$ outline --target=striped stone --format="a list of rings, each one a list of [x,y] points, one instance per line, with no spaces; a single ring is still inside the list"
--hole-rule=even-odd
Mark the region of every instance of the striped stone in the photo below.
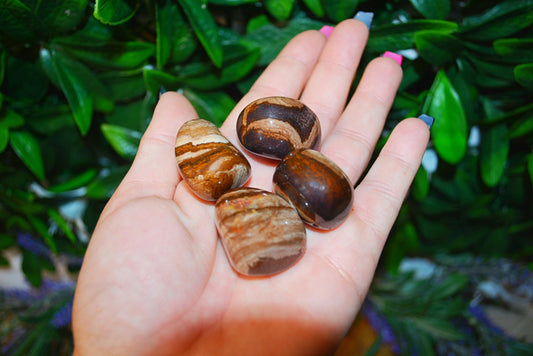
[[[244,185],[249,178],[251,168],[249,163],[242,153],[225,138],[217,127],[209,121],[201,119],[195,119],[187,122],[181,127],[177,135],[175,146],[175,155],[179,171],[182,177],[196,195],[205,200],[215,200],[227,191]]]
[[[270,192],[254,188],[241,188],[224,193],[216,202],[216,225],[223,245],[231,265],[238,273],[248,276],[265,276],[278,273],[295,264],[304,253],[306,244],[306,233],[304,225],[295,209],[281,197]]]
[[[348,177],[335,163],[319,152],[311,149],[302,149],[289,153],[278,165],[273,176],[274,191],[292,204],[305,222],[317,228],[327,230],[335,228],[343,222],[351,211],[354,189]]]
[[[286,97],[274,96],[256,100],[245,107],[240,114],[237,121],[237,134],[242,145],[248,150],[259,155],[276,159],[281,159],[292,150],[300,148],[316,148],[320,141],[321,131],[318,118],[308,107],[298,100]]]

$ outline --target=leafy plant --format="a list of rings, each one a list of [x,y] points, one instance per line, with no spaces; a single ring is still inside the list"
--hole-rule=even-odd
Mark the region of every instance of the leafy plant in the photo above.
[[[160,88],[182,91],[201,115],[219,125],[261,72],[291,38],[302,31],[336,23],[362,10],[376,13],[358,76],[370,59],[392,50],[404,55],[404,79],[387,122],[386,133],[402,118],[427,113],[436,118],[425,161],[390,236],[378,274],[396,271],[404,256],[434,256],[438,253],[458,254],[466,251],[484,257],[506,257],[522,263],[531,263],[533,222],[533,0],[477,1],[429,0],[263,0],[67,0],[5,0],[0,9],[0,248],[21,250],[27,281],[38,287],[44,271],[52,269],[64,258],[82,257],[99,213],[127,170],[156,103]],[[16,237],[27,232],[50,251],[52,259],[37,255]],[[427,331],[435,329],[431,321],[424,320]],[[75,274],[79,266],[73,264],[70,269]]]

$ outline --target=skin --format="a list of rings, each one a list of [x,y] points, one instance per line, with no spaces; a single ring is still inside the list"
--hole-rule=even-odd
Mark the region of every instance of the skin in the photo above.
[[[397,125],[377,159],[356,189],[352,210],[346,221],[334,230],[326,232],[308,229],[307,251],[298,263],[284,272],[268,278],[244,278],[232,271],[218,238],[214,222],[214,204],[197,199],[179,177],[173,152],[176,133],[183,123],[198,116],[191,105],[181,94],[168,92],[161,97],[131,168],[103,211],[90,242],[78,280],[73,310],[74,355],[323,355],[333,352],[353,322],[369,288],[384,244],[419,165],[429,138],[429,128],[420,120],[408,117]],[[370,62],[354,95],[348,101],[348,92],[368,36],[368,30],[362,22],[350,19],[338,24],[329,39],[317,31],[302,32],[289,43],[232,111],[222,128],[223,134],[238,148],[235,125],[239,112],[251,101],[265,96],[280,95],[298,98],[308,105],[320,118],[323,132],[321,151],[341,167],[354,183],[358,181],[369,161],[402,77],[401,67],[392,59],[381,57]],[[246,154],[252,166],[252,176],[247,186],[272,190],[271,181],[276,162]]]

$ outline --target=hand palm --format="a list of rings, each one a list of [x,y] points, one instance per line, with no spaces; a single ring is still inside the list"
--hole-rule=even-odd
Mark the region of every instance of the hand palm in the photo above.
[[[418,120],[406,120],[393,134],[379,159],[355,193],[354,207],[348,219],[337,229],[327,232],[308,229],[307,251],[301,260],[288,270],[271,278],[242,278],[232,270],[217,239],[213,204],[197,199],[179,179],[173,154],[174,137],[179,125],[197,115],[182,95],[168,93],[162,97],[131,169],[102,214],[87,253],[76,293],[73,322],[77,351],[80,355],[96,345],[107,354],[176,354],[186,352],[204,354],[245,354],[258,347],[254,353],[321,354],[331,349],[347,330],[365,295],[386,237],[417,167],[427,140],[427,131]],[[340,165],[354,182],[362,172],[381,129],[401,76],[399,66],[388,59],[377,60],[344,112],[344,103],[357,63],[343,64],[339,51],[350,53],[355,63],[364,46],[367,30],[358,21],[349,20],[338,25],[327,44],[321,35],[313,31],[297,36],[285,49],[228,117],[221,131],[236,145],[235,122],[238,112],[250,101],[261,96],[280,95],[300,97],[320,115],[324,133],[322,151]],[[247,185],[270,190],[275,162],[247,155],[252,167],[252,177]],[[363,100],[374,107],[372,113],[378,116],[373,130],[366,123],[358,133],[354,117],[357,100]],[[345,75],[330,76],[332,91],[327,93],[318,84],[323,85],[326,66]],[[291,80],[283,77],[288,65],[293,67]],[[361,159],[353,158],[352,154],[360,154]],[[385,83],[375,86],[379,78]],[[408,134],[411,142],[403,142]]]

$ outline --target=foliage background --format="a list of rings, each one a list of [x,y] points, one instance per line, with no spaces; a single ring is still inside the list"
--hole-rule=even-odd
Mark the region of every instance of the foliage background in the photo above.
[[[34,291],[2,291],[2,354],[68,354],[72,347],[69,325],[73,282],[98,215],[130,164],[161,89],[182,91],[202,116],[220,125],[233,106],[288,40],[301,31],[332,25],[361,11],[374,11],[374,19],[361,67],[387,50],[404,54],[404,78],[379,145],[383,144],[391,128],[402,118],[426,113],[436,118],[425,159],[388,242],[368,302],[393,330],[398,353],[443,354],[450,351],[467,354],[476,348],[486,355],[531,352],[526,344],[503,336],[497,350],[488,346],[495,341],[489,323],[480,321],[471,299],[479,289],[480,274],[515,287],[530,283],[533,251],[533,0],[482,1],[428,0],[261,0],[2,0],[0,12],[0,251],[17,249],[23,256],[22,268]],[[423,280],[401,269],[401,262],[416,255],[429,261],[441,271]],[[69,273],[60,282],[48,280],[46,276],[65,267]],[[500,274],[502,266],[510,266],[509,273]],[[0,264],[10,262],[0,253]],[[526,297],[533,299],[533,286]]]

